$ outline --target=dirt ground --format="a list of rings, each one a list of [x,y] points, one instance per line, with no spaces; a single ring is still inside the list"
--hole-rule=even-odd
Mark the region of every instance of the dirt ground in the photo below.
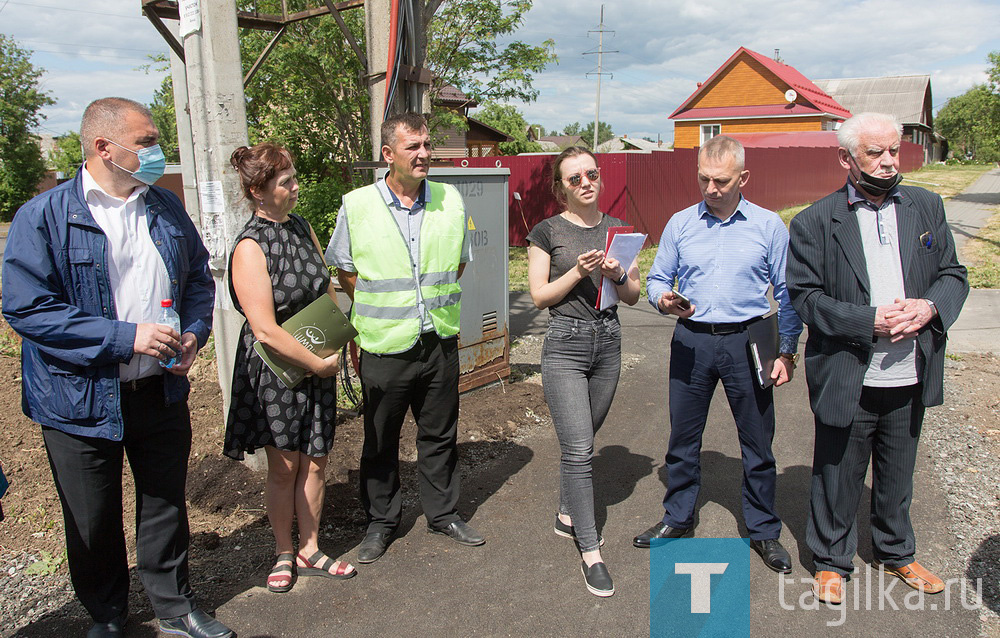
[[[222,455],[223,422],[221,397],[214,361],[198,360],[191,372],[193,389],[189,401],[194,435],[187,485],[192,542],[191,557],[192,584],[201,602],[210,609],[250,585],[262,585],[273,555],[273,541],[264,510],[264,475]],[[0,460],[12,486],[2,504],[6,518],[0,525],[0,559],[29,555],[28,564],[42,557],[49,579],[65,583],[64,534],[61,509],[47,461],[39,426],[22,415],[20,408],[20,363],[17,357],[0,354],[0,420]],[[504,454],[520,432],[547,423],[548,413],[540,384],[506,382],[463,395],[460,412],[459,443],[462,476]],[[327,487],[320,546],[334,556],[359,542],[366,530],[358,495],[358,464],[363,436],[361,417],[342,412],[327,470]],[[409,415],[400,440],[404,507],[411,512],[419,509],[415,475],[415,427]],[[127,536],[134,536],[134,501],[130,474],[125,470],[125,516]],[[140,616],[150,608],[134,573],[130,608]],[[75,601],[55,613],[75,616],[85,614]],[[0,634],[7,630],[22,624],[12,617],[0,622]],[[134,565],[134,539],[129,540],[130,563]],[[31,609],[31,617],[43,610]]]

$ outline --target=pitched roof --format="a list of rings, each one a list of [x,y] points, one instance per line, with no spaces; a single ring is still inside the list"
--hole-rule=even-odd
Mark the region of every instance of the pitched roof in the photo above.
[[[922,124],[928,126],[932,126],[930,75],[910,75],[867,78],[826,79],[816,81],[816,85],[834,97],[854,113],[877,112],[892,114],[903,124]]]
[[[434,101],[439,104],[455,106],[455,105],[473,108],[479,105],[477,102],[459,89],[451,85],[443,85],[434,97]]]
[[[797,100],[791,107],[791,113],[787,103],[757,107],[746,107],[737,105],[725,108],[730,115],[704,115],[704,117],[736,117],[740,114],[752,109],[772,109],[768,111],[757,112],[757,116],[799,114],[825,114],[840,118],[850,118],[851,112],[840,104],[811,81],[794,68],[748,49],[741,47],[704,82],[670,115],[670,119],[691,119],[703,117],[702,113],[710,110],[715,111],[719,109],[700,109],[688,107],[697,97],[712,87],[714,81],[718,78],[743,55],[748,56],[771,72],[789,88],[794,89],[802,101]]]

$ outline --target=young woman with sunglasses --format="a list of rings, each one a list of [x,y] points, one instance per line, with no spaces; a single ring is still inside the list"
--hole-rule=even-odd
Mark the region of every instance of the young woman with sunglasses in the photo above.
[[[583,560],[581,566],[589,592],[601,597],[614,594],[613,581],[601,556],[603,541],[596,530],[592,473],[594,437],[607,415],[616,390],[621,364],[621,332],[616,305],[602,311],[595,308],[602,276],[615,282],[620,299],[632,306],[638,301],[640,288],[637,264],[624,265],[604,256],[608,228],[625,225],[622,220],[603,214],[597,207],[602,184],[595,156],[587,149],[572,146],[557,156],[552,165],[552,193],[564,207],[564,211],[537,224],[528,235],[529,285],[533,302],[539,309],[549,308],[550,320],[542,351],[542,378],[546,399],[561,448],[559,506],[554,533],[575,540]]]

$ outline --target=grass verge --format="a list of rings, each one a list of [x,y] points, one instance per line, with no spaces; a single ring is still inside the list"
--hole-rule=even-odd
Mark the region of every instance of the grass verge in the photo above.
[[[909,173],[905,174],[903,184],[917,186],[930,190],[946,198],[951,197],[965,190],[984,173],[992,168],[991,164],[951,165],[931,164]]]
[[[995,207],[993,215],[984,227],[977,232],[976,236],[969,239],[966,243],[963,250],[963,260],[967,265],[969,273],[969,283],[974,288],[1000,288],[1000,207]]]

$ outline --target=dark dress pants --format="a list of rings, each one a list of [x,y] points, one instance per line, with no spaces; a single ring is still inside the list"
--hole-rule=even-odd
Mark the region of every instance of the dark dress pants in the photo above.
[[[68,434],[52,428],[43,428],[44,442],[63,509],[70,575],[78,598],[96,622],[107,622],[119,616],[128,607],[129,575],[122,515],[122,483],[123,455],[127,455],[135,483],[137,568],[157,618],[170,618],[190,613],[194,604],[188,576],[188,552],[189,532],[185,496],[187,465],[191,444],[191,425],[186,401],[164,407],[162,382],[157,380],[133,392],[122,390],[121,407],[124,423],[124,436],[122,442]]]
[[[850,427],[834,427],[815,422],[816,433],[809,518],[806,541],[813,553],[816,570],[833,571],[845,576],[853,572],[853,560],[858,546],[856,518],[869,462],[872,466],[871,530],[875,559],[891,567],[904,566],[914,561],[915,539],[909,514],[913,487],[912,480],[924,410],[920,399],[922,388],[919,384],[895,388],[864,387]]]
[[[399,472],[399,443],[401,428],[407,409],[411,409],[417,425],[416,447],[420,497],[428,526],[442,528],[459,519],[457,512],[459,481],[456,471],[458,458],[457,445],[459,363],[457,338],[442,339],[432,333],[423,335],[409,351],[393,355],[378,355],[362,350],[360,369],[365,406],[364,419],[365,438],[360,463],[360,492],[368,523],[368,532],[392,533],[399,524],[402,514]]]
[[[753,378],[748,357],[748,337],[746,331],[725,336],[694,332],[679,321],[675,329],[671,344],[669,394],[671,429],[666,464],[669,485],[664,500],[665,515],[662,522],[676,528],[690,528],[694,522],[694,515],[701,483],[700,451],[711,400],[717,384],[721,380],[734,417],[742,453],[743,473],[742,499],[744,519],[752,540],[776,539],[780,536],[781,522],[775,510],[776,465],[771,446],[775,429],[773,388],[761,389]]]

